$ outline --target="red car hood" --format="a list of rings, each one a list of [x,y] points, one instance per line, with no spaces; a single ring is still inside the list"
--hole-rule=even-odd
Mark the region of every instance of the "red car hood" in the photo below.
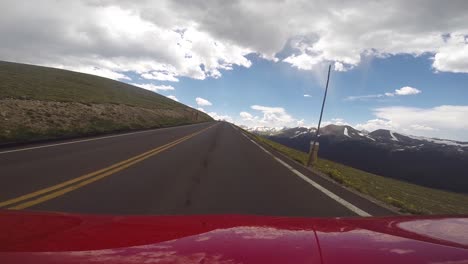
[[[0,263],[458,263],[468,263],[468,218],[456,217],[398,217],[376,218],[295,218],[228,215],[204,216],[104,216],[6,211],[1,211],[0,216]]]

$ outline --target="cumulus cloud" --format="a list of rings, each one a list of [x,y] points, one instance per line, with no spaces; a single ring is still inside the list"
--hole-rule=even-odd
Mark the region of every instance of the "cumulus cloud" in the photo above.
[[[390,1],[293,1],[289,2],[273,1],[233,1],[229,3],[213,1],[139,1],[111,0],[101,1],[93,0],[63,1],[45,0],[33,7],[25,0],[1,1],[0,34],[5,37],[0,43],[0,59],[57,67],[91,73],[115,79],[128,79],[127,72],[133,72],[144,78],[165,81],[178,81],[181,76],[197,79],[219,78],[224,70],[231,70],[234,66],[251,67],[251,61],[245,56],[252,53],[273,61],[282,61],[300,69],[313,70],[323,64],[333,63],[335,71],[344,71],[352,68],[360,63],[362,55],[385,56],[397,54],[410,54],[416,56],[426,53],[434,54],[433,66],[436,71],[459,72],[468,72],[468,46],[465,37],[468,33],[467,1]],[[279,58],[281,51],[289,51]]]
[[[468,129],[468,119],[465,118],[468,111],[468,106],[443,105],[432,108],[430,108],[398,107],[400,106],[377,108],[374,113],[377,117],[392,120],[398,121],[398,123],[405,125],[420,123],[433,124],[434,126],[445,127],[451,129]],[[413,121],[418,120],[418,123]]]
[[[377,118],[373,119],[361,124],[355,126],[359,129],[365,129],[370,131],[381,128],[395,130],[404,133],[416,135],[462,140],[468,141],[468,120],[466,117],[468,114],[468,106],[448,105],[442,105],[437,107],[429,108],[401,107],[402,106],[384,107],[374,109],[374,114]]]
[[[303,119],[297,121],[297,126],[300,127],[304,126],[305,124],[305,120]]]
[[[257,111],[255,115],[248,112],[239,112],[240,119],[239,124],[244,125],[251,127],[258,127],[262,126],[269,127],[281,127],[285,126],[289,127],[298,126],[302,121],[294,118],[289,114],[287,112],[284,108],[280,107],[275,107],[256,105],[252,105],[250,109]]]
[[[321,127],[323,127],[331,124],[340,125],[350,125],[350,124],[346,122],[343,118],[333,118],[330,120],[322,122]]]
[[[176,96],[172,95],[168,95],[167,97],[175,101],[179,102],[179,101]]]
[[[239,113],[240,120],[237,120],[237,124],[246,126],[251,127],[316,127],[312,124],[306,124],[306,121],[303,119],[299,119],[295,118],[291,115],[282,107],[276,107],[256,105],[252,105],[250,109],[255,110],[256,113],[253,114],[245,111]]]
[[[176,81],[182,76],[198,79],[210,77],[217,78],[221,76],[220,70],[230,70],[235,65],[248,67],[252,64],[245,56],[253,51],[234,43],[213,38],[211,33],[199,29],[196,21],[178,16],[178,10],[169,2],[163,1],[156,3],[144,2],[132,3],[128,1],[91,1],[85,0],[69,2],[45,0],[32,9],[28,2],[21,1],[1,1],[0,6],[2,13],[0,20],[0,34],[9,36],[0,43],[0,59],[30,63],[81,71],[116,79],[126,79],[125,72],[134,72],[145,78],[166,81]]]
[[[421,93],[421,91],[415,88],[407,86],[401,88],[400,89],[396,89],[395,92],[396,95],[413,95]]]
[[[253,105],[252,104],[251,109],[261,111],[265,113],[285,113],[285,109],[281,107],[273,107],[257,105]]]
[[[176,74],[175,72],[159,71],[161,72],[156,71],[153,71],[149,72],[141,74],[141,77],[145,79],[155,80],[162,81],[178,82],[179,81],[176,77],[175,78]]]
[[[316,57],[305,54],[301,54],[299,55],[292,55],[284,59],[283,61],[288,63],[297,68],[303,70],[310,70],[314,68],[319,64],[323,62],[324,60],[319,57]]]
[[[207,114],[213,118],[213,119],[221,121],[225,121],[230,122],[232,123],[233,121],[232,117],[228,115],[219,114],[216,112],[206,112],[204,108],[199,107],[196,109]]]
[[[212,104],[211,102],[203,98],[199,97],[198,97],[195,99],[198,106],[211,106]]]
[[[446,72],[468,73],[468,43],[466,38],[467,32],[463,34],[455,34],[449,35],[445,45],[441,47],[435,55],[434,58],[433,66],[437,71]]]
[[[394,97],[395,95],[399,96],[412,95],[420,94],[422,91],[416,88],[406,86],[399,89],[396,89],[395,92],[387,92],[383,94],[362,95],[356,96],[349,96],[344,99],[346,101],[365,100],[382,98],[387,97]]]
[[[175,90],[175,88],[171,86],[167,85],[156,85],[148,83],[147,84],[143,84],[129,83],[132,85],[148,90],[156,92],[158,91],[162,91]]]
[[[458,32],[468,32],[468,19],[464,14],[468,4],[464,1],[453,1],[449,4],[438,1],[410,1],[372,2],[331,0],[333,1],[297,1],[284,3],[271,1],[258,3],[245,1],[235,2],[229,5],[211,3],[209,9],[199,1],[179,1],[177,5],[185,16],[200,22],[200,27],[212,33],[215,37],[235,42],[245,47],[249,47],[267,58],[274,58],[276,53],[288,45],[295,51],[281,60],[300,69],[309,70],[325,62],[334,62],[334,69],[340,71],[349,69],[359,64],[363,55],[385,56],[404,53],[417,56],[427,52],[435,54],[443,52],[442,48],[448,45],[442,36],[447,33]],[[434,12],[439,16],[433,17]]]
[[[358,123],[355,127],[356,129],[361,130],[373,131],[379,129],[397,130],[395,129],[399,128],[399,124],[394,124],[391,120],[377,119],[373,119],[369,120],[365,123]]]
[[[213,119],[220,121],[225,121],[230,122],[232,123],[233,121],[232,117],[228,115],[219,114],[215,112],[210,112],[206,114],[210,115]]]
[[[240,112],[240,114],[239,114],[242,119],[245,120],[252,120],[253,118],[253,117],[250,113],[246,112],[242,111],[244,112]]]
[[[433,128],[425,125],[415,124],[414,124],[410,126],[410,128],[415,130],[432,131],[437,130]]]
[[[334,70],[337,71],[345,71],[347,70],[343,63],[339,62],[335,62],[334,65]]]

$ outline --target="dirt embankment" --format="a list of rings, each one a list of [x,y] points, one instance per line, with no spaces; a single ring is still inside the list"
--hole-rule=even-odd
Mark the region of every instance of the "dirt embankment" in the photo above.
[[[208,121],[205,117],[194,110],[189,108],[163,109],[151,109],[120,104],[101,104],[70,102],[62,102],[12,99],[0,99],[0,145],[18,142],[24,142],[58,138],[63,138],[79,136],[100,134],[112,132],[171,126]]]

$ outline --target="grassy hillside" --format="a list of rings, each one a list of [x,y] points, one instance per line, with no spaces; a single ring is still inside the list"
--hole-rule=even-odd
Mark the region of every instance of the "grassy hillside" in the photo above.
[[[120,131],[168,126],[208,121],[213,120],[208,115],[153,92],[113,80],[87,74],[45,67],[14,63],[0,61],[0,144],[54,138],[104,133]]]
[[[395,206],[405,213],[420,214],[468,214],[468,195],[433,189],[393,179],[370,173],[324,159],[319,159],[315,167],[316,170],[325,174],[337,182],[374,198],[382,202]],[[285,146],[262,137],[251,134],[256,140],[271,147],[302,164],[306,164],[308,154]]]

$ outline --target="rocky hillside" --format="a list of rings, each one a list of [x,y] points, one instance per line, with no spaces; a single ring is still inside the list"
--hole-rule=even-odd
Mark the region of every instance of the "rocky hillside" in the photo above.
[[[372,132],[360,131],[348,126],[329,125],[321,129],[321,135],[319,139],[320,147],[319,155],[324,158],[373,173],[429,187],[459,192],[468,193],[468,142],[461,142],[452,140],[418,137],[381,129]],[[307,153],[310,141],[314,139],[315,129],[300,127],[296,128],[278,128],[268,134],[256,132],[256,128],[249,131],[261,134],[272,140]]]
[[[209,121],[213,120],[208,115],[159,94],[120,82],[96,76],[63,70],[37,66],[0,61],[0,145],[4,144],[56,138],[62,138],[140,129],[153,128]]]

